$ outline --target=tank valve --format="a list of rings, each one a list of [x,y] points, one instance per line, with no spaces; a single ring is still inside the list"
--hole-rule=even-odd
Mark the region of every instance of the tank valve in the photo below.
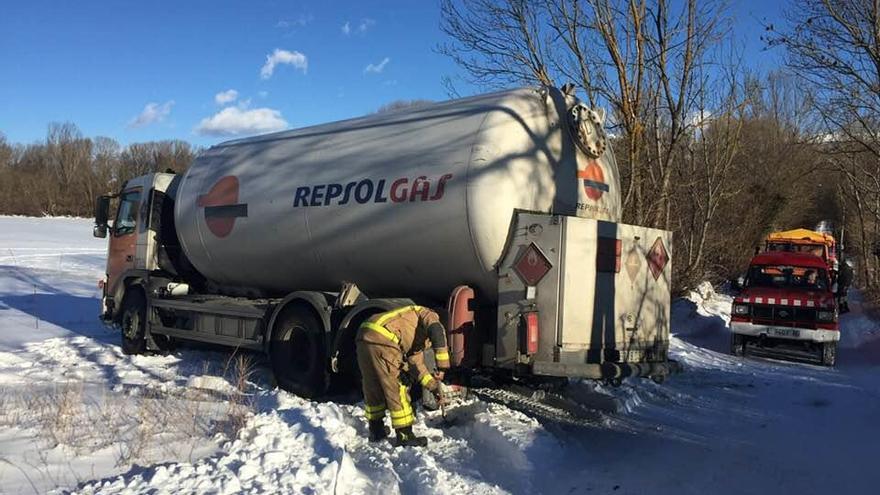
[[[602,124],[602,119],[598,113],[584,105],[580,103],[570,109],[570,127],[575,140],[580,148],[591,158],[599,158],[604,152],[606,148],[606,136]]]

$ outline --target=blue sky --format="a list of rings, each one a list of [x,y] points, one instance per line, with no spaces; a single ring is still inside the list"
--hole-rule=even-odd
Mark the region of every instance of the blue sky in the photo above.
[[[283,126],[298,127],[362,115],[396,99],[448,99],[440,78],[460,73],[455,65],[433,49],[445,39],[440,29],[438,0],[325,1],[226,1],[182,0],[161,2],[4,0],[0,20],[0,129],[9,141],[25,143],[44,139],[48,122],[69,121],[76,123],[86,136],[110,136],[124,143],[175,137],[206,146],[229,138],[217,134],[238,130],[246,134]],[[778,17],[781,5],[772,1],[732,1],[736,35],[745,42],[749,62],[761,66],[779,57],[761,51],[759,20]],[[477,92],[478,88],[458,84],[461,94]]]

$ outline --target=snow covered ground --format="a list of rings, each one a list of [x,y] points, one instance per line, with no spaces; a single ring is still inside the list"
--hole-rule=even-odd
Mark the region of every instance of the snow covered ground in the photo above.
[[[358,404],[307,401],[273,388],[264,363],[242,363],[225,352],[182,346],[169,356],[123,356],[118,347],[118,335],[98,323],[98,280],[104,268],[105,240],[92,238],[89,220],[0,217],[0,493],[41,493],[52,490],[85,493],[537,493],[875,493],[880,446],[880,326],[866,317],[856,296],[851,305],[855,311],[842,317],[843,339],[837,369],[779,361],[735,358],[727,354],[730,299],[704,286],[673,306],[673,353],[686,370],[661,385],[633,380],[614,390],[586,382],[570,385],[574,392],[597,390],[617,396],[625,407],[589,428],[545,424],[504,406],[473,399],[451,412],[455,426],[444,426],[436,412],[423,415],[415,429],[433,440],[428,449],[402,449],[365,442],[365,426]]]

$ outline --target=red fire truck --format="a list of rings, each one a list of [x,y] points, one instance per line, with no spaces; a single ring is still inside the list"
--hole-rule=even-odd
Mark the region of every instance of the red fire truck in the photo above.
[[[817,361],[826,366],[834,366],[840,336],[835,289],[827,262],[822,258],[808,254],[792,252],[766,252],[755,256],[750,263],[749,269],[742,283],[741,292],[734,300],[731,320],[732,342],[732,354],[741,356],[748,353]]]

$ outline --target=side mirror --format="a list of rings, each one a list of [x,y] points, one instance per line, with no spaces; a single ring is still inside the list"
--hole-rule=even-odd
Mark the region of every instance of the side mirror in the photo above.
[[[835,294],[838,294],[839,291],[839,287],[837,282],[834,282],[831,287],[831,291]]]
[[[108,222],[110,203],[110,196],[103,195],[96,198],[95,209],[95,225],[93,231],[93,236],[102,238],[106,237],[108,228]]]
[[[745,278],[744,276],[740,276],[736,279],[736,283],[735,284],[737,289],[741,289],[744,286],[745,282]]]

